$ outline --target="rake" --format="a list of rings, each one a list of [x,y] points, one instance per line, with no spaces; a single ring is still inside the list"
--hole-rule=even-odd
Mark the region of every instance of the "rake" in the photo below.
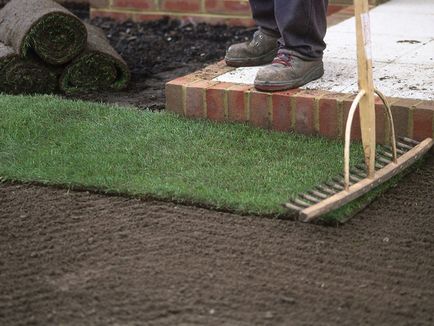
[[[344,170],[343,174],[305,193],[298,194],[295,198],[288,201],[285,206],[298,214],[300,221],[311,222],[328,213],[360,197],[409,167],[429,151],[433,144],[433,140],[428,138],[420,142],[403,136],[396,140],[392,113],[389,104],[384,95],[374,87],[373,78],[371,48],[371,41],[368,0],[354,0],[356,24],[358,79],[359,92],[355,98],[349,111],[348,118],[346,123],[344,153]],[[350,169],[350,148],[352,121],[357,108],[359,109],[361,132],[365,163],[354,167]],[[375,98],[376,94],[384,104],[390,128],[390,145],[376,146],[375,121]]]

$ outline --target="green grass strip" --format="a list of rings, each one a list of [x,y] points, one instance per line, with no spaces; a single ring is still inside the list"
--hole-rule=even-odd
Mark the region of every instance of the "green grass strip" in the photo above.
[[[187,120],[168,113],[157,113],[77,101],[64,100],[53,96],[10,96],[2,95],[0,99],[0,177],[11,180],[30,181],[79,187],[97,188],[107,192],[140,196],[149,196],[160,199],[191,203],[241,213],[268,215],[279,215],[285,213],[281,206],[292,195],[309,189],[341,172],[343,146],[341,142],[292,134],[272,132],[237,124]],[[361,157],[360,149],[354,146],[352,155],[360,161]]]

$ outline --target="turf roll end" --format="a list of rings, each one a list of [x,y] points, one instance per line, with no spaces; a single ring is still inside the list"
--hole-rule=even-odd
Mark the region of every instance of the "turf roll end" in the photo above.
[[[111,47],[102,30],[94,26],[86,24],[88,39],[87,49],[66,67],[60,79],[60,86],[61,90],[67,93],[72,93],[80,91],[109,89],[120,90],[126,88],[130,79],[130,72],[128,66],[119,54]]]
[[[57,76],[55,72],[38,60],[28,58],[22,59],[16,54],[13,49],[0,43],[0,92],[12,94],[22,94],[51,93],[55,91],[57,87]]]
[[[0,12],[0,41],[10,46],[23,57],[33,53],[40,57],[43,61],[53,65],[61,65],[70,61],[83,51],[86,45],[87,33],[85,26],[78,18],[60,5],[51,0],[11,0]]]

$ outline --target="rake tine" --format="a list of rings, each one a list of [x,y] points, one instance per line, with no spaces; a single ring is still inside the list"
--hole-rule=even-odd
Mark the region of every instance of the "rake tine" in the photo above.
[[[385,165],[381,165],[378,161],[375,163],[375,167],[378,169],[382,169]]]
[[[381,153],[382,156],[383,154],[383,156],[388,158],[391,159],[393,158],[393,154],[389,152],[384,151],[384,152]]]
[[[361,178],[353,174],[352,176],[350,173],[350,181],[353,181],[355,183],[359,182],[364,178]]]
[[[407,151],[412,149],[414,147],[412,147],[408,145],[398,141],[397,143],[397,147],[402,148],[400,149],[405,149]]]
[[[368,177],[367,176],[367,173],[363,171],[357,170],[356,170],[352,173],[359,177],[364,178]]]
[[[378,156],[378,160],[386,165],[388,165],[388,164],[392,162],[384,157],[380,156]]]
[[[364,172],[365,174],[366,172],[366,166],[363,164],[359,164],[355,166],[355,168]]]
[[[393,149],[391,147],[383,145],[384,146],[379,146],[378,154],[379,153],[383,153],[385,152],[393,154],[391,153],[393,153]]]
[[[337,193],[337,191],[330,187],[325,185],[320,185],[316,187],[319,191],[323,192],[330,195],[333,195]]]
[[[352,185],[360,181],[362,178],[359,177],[350,171],[349,180],[350,178],[350,185]],[[341,179],[334,178],[336,179],[334,180],[342,180],[336,183],[340,184],[345,185],[344,180],[344,176],[342,173],[340,176]]]
[[[403,142],[414,145],[415,146],[419,145],[421,143],[413,139],[411,139],[407,137],[399,137],[399,141],[400,140]]]
[[[303,199],[307,200],[316,204],[317,203],[321,201],[322,200],[311,196],[308,194],[300,194],[299,197],[301,197]]]
[[[405,154],[405,151],[401,150],[402,149],[397,148],[397,153],[400,155]]]
[[[292,202],[301,207],[306,208],[311,206],[311,204],[309,204],[298,198],[296,198],[292,200]]]
[[[309,190],[309,193],[316,197],[320,198],[321,199],[325,199],[329,197],[330,196],[328,196],[325,194],[321,192],[315,190],[311,190],[310,192]]]
[[[359,168],[356,167],[352,169],[351,168],[350,172],[357,176],[362,178],[366,178],[367,175],[365,171]]]
[[[338,184],[332,183],[330,182],[326,182],[325,185],[328,186],[328,187],[338,191],[338,192],[343,190],[344,188],[344,187]]]
[[[289,202],[285,204],[285,208],[286,207],[292,210],[299,211],[303,210],[303,208],[293,204],[290,202]]]
[[[343,176],[339,177],[341,178],[336,177],[332,178],[332,182],[333,180],[337,185],[344,186],[345,184],[343,178]]]

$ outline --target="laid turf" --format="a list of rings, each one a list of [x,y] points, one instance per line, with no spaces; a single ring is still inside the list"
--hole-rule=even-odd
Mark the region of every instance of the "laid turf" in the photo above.
[[[11,96],[1,95],[0,103],[0,178],[12,180],[29,181],[78,187],[96,188],[106,192],[126,194],[136,196],[149,196],[161,199],[192,203],[236,212],[266,215],[277,215],[285,213],[281,205],[292,195],[305,190],[340,173],[342,169],[342,146],[340,142],[285,133],[271,132],[243,125],[186,120],[168,113],[155,113],[133,109],[66,100],[51,96]],[[359,162],[361,155],[357,148],[353,148],[353,155]]]

